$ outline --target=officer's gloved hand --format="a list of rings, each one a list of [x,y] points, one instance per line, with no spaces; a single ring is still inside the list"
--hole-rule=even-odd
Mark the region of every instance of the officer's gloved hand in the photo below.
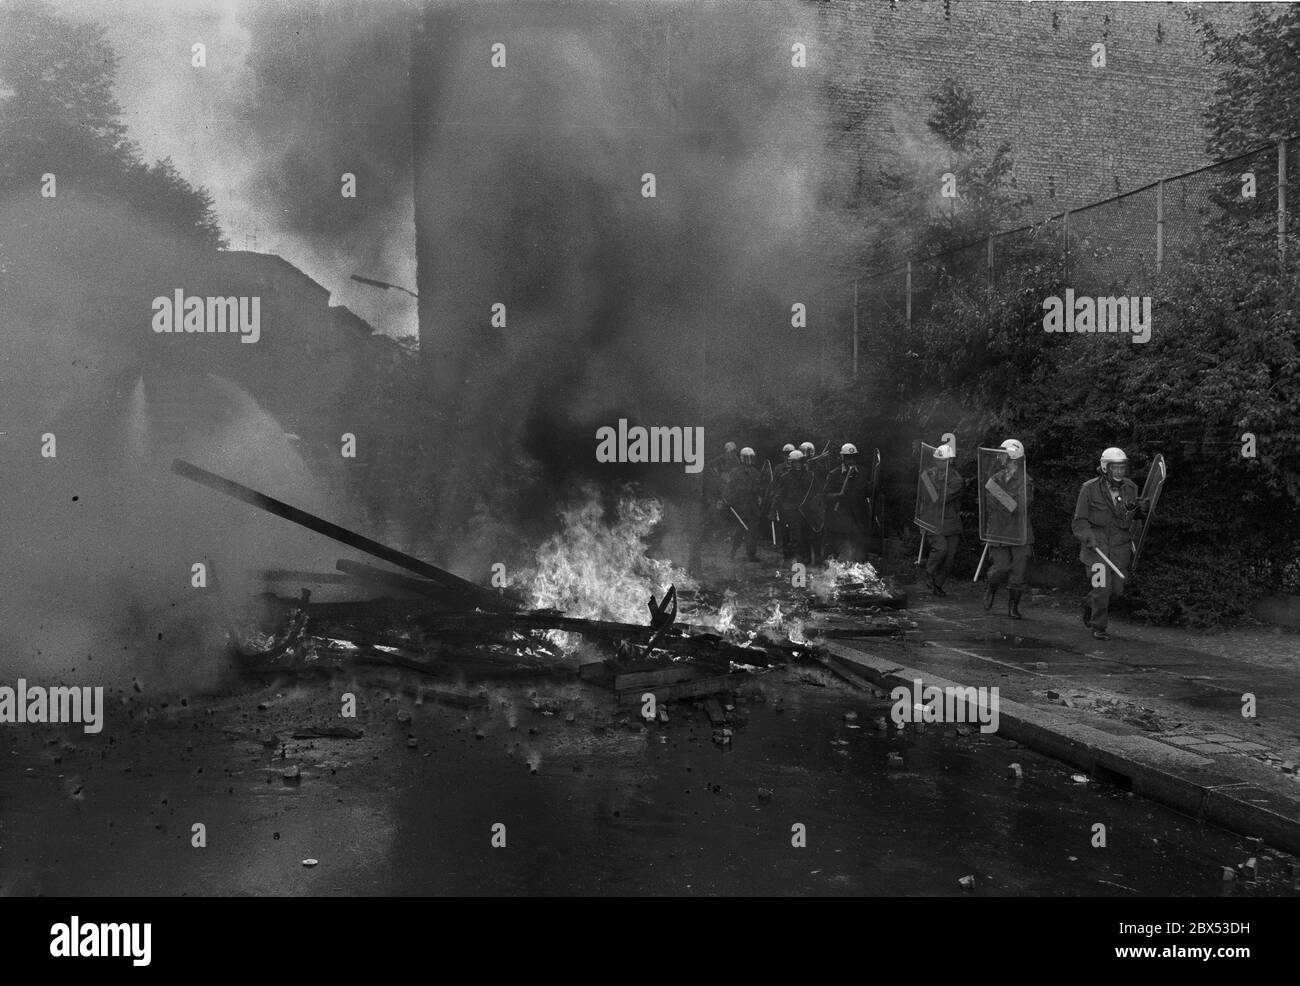
[[[1091,550],[1097,548],[1097,540],[1094,534],[1088,532],[1082,539],[1082,544],[1085,549]]]
[[[1150,512],[1151,503],[1150,499],[1145,497],[1139,499],[1137,502],[1137,509],[1140,514],[1145,515]]]

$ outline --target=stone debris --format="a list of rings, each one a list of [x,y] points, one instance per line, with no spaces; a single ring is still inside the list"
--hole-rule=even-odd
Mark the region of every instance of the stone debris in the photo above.
[[[1017,781],[1023,779],[1023,773],[1022,766],[1018,763],[1011,763],[1007,769],[1007,774],[1009,778]]]

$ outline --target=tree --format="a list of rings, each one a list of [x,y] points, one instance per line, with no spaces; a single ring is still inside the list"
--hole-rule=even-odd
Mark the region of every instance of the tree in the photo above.
[[[1200,31],[1202,43],[1212,63],[1220,68],[1214,96],[1206,112],[1207,150],[1213,158],[1227,158],[1272,141],[1297,136],[1300,131],[1300,7],[1288,4],[1273,6],[1259,5],[1250,13],[1245,28],[1235,34],[1224,34],[1194,9],[1187,14]]]
[[[135,143],[129,140],[113,90],[117,58],[100,25],[65,22],[40,0],[19,0],[0,7],[0,144],[6,151],[0,158],[0,199],[39,189],[42,174],[54,173],[59,194],[86,190],[126,202],[151,220],[181,231],[210,246],[224,245],[209,193],[187,183],[168,160],[148,164]]]
[[[929,97],[933,108],[925,124],[939,146],[936,151],[883,171],[876,203],[887,210],[896,233],[889,237],[895,244],[906,242],[913,257],[925,257],[946,252],[981,239],[1018,219],[1026,199],[1009,187],[1013,162],[1010,143],[1003,141],[990,151],[983,146],[979,129],[986,115],[974,91],[949,78]]]

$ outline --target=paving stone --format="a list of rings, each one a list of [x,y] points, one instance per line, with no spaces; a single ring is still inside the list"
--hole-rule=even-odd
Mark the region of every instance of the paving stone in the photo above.
[[[1236,741],[1224,744],[1236,751],[1245,752],[1253,752],[1266,750],[1266,747],[1260,744],[1247,741]]]
[[[1179,735],[1181,736],[1171,736],[1159,737],[1164,742],[1179,746],[1192,746],[1203,742],[1202,738],[1189,736]]]
[[[1206,743],[1188,747],[1186,748],[1199,753],[1227,753],[1236,752],[1225,746],[1213,743]]]
[[[1210,734],[1200,737],[1203,742],[1225,743],[1244,742],[1243,738],[1225,734]]]

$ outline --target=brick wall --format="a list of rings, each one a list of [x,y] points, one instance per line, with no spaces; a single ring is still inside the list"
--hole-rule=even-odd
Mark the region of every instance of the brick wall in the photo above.
[[[988,113],[980,130],[986,147],[1008,139],[1014,151],[1016,188],[1033,195],[1033,218],[1102,198],[1207,163],[1202,115],[1216,77],[1183,10],[1193,6],[1220,27],[1242,22],[1257,4],[1181,4],[1157,2],[1017,2],[1013,0],[829,0],[808,0],[817,9],[829,70],[840,100],[869,102],[877,107],[858,128],[831,135],[835,183],[850,188],[860,166],[870,176],[901,146],[924,152],[930,93],[948,76],[975,90]],[[1091,46],[1098,41],[1106,45],[1106,68],[1093,68]]]

